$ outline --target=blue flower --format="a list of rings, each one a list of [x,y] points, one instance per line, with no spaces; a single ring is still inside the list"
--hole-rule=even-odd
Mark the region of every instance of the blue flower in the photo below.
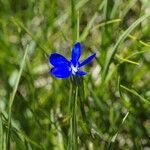
[[[81,62],[79,62],[79,61],[81,54],[82,50],[81,49],[81,45],[78,41],[73,47],[72,50],[71,59],[70,61],[65,58],[65,57],[58,53],[52,53],[49,58],[50,63],[54,66],[53,67],[50,71],[50,72],[54,77],[61,78],[67,78],[71,76],[72,75],[76,75],[83,76],[87,74],[87,73],[81,70],[82,67],[92,61],[92,60],[96,55],[96,53],[94,53],[90,56]]]

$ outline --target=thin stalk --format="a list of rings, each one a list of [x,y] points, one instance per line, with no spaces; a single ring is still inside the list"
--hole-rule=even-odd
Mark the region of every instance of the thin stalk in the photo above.
[[[73,44],[76,40],[77,34],[76,29],[76,27],[77,23],[76,25],[77,19],[76,21],[77,18],[76,17],[75,4],[75,0],[71,0],[71,22],[72,34],[72,38]]]
[[[73,150],[77,150],[77,118],[76,114],[77,106],[77,101],[78,87],[76,87],[74,93],[74,99],[72,113],[72,128],[73,126],[72,131],[73,135],[72,133],[73,146]]]
[[[77,42],[79,42],[80,30],[80,21],[79,10],[77,13]]]
[[[23,70],[25,62],[25,61],[29,47],[28,49],[28,45],[27,47],[24,54],[22,62],[20,68],[17,80],[15,86],[14,86],[12,94],[10,96],[8,112],[8,122],[7,127],[8,125],[6,140],[6,149],[9,150],[10,148],[10,135],[11,121],[12,111],[12,107],[14,100],[18,87],[19,83]]]
[[[76,150],[78,149],[77,134],[77,105],[78,91],[78,87],[76,83],[76,79],[73,79],[72,86],[72,99],[69,100],[71,100],[70,104],[71,102],[70,109],[71,114],[70,125],[70,130],[69,139],[69,143],[68,150]]]
[[[29,29],[19,20],[14,17],[12,17],[11,20],[17,27],[19,27],[27,33],[36,43],[40,48],[46,55],[48,58],[49,55],[47,51],[48,48],[47,48],[41,44],[39,39],[37,39],[35,35],[33,35]]]
[[[73,90],[72,78],[70,78],[70,84],[69,97],[68,109],[68,113],[70,117],[71,116],[71,112],[70,112],[72,104],[72,100]]]
[[[3,126],[2,113],[0,111],[0,149],[4,150],[3,149],[3,136],[4,138],[3,130]]]

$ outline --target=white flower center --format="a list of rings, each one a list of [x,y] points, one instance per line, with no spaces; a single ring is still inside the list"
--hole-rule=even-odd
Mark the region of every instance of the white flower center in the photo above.
[[[78,70],[78,65],[74,66],[75,65],[71,64],[72,74],[75,75]]]

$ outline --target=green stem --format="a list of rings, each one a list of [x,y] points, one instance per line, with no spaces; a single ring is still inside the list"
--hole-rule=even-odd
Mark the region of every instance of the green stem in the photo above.
[[[9,108],[8,113],[8,122],[7,126],[8,126],[7,130],[6,143],[6,149],[9,150],[10,148],[10,135],[11,121],[12,111],[12,107],[15,97],[18,87],[19,83],[23,70],[25,62],[25,60],[27,55],[28,49],[28,45],[27,47],[24,54],[23,59],[21,63],[21,65],[18,76],[15,86],[14,86],[12,94],[10,96],[9,105],[8,110]]]
[[[68,150],[76,150],[78,149],[77,134],[77,105],[78,91],[78,87],[75,80],[76,80],[75,78],[74,81],[72,83],[72,90],[71,88],[72,92],[71,91],[72,95],[72,100],[70,97],[70,105],[71,103],[70,108],[71,115],[70,124],[70,130],[69,141],[69,145]]]
[[[3,130],[3,126],[2,113],[0,109],[0,149],[4,150],[3,149],[3,135],[4,137]]]

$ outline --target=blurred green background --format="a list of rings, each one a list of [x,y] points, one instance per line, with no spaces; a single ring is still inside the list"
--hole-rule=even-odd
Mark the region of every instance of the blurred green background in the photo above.
[[[69,124],[68,105],[70,83],[69,79],[64,80],[53,78],[49,73],[50,67],[48,57],[52,52],[58,52],[64,55],[69,59],[72,45],[76,42],[76,38],[79,33],[80,41],[84,47],[82,60],[95,51],[97,54],[96,59],[90,64],[86,66],[85,70],[90,73],[84,77],[84,88],[85,92],[84,99],[84,109],[87,117],[84,121],[79,108],[78,115],[78,141],[79,149],[84,150],[92,150],[119,149],[123,150],[134,149],[142,149],[146,150],[150,149],[150,16],[150,0],[65,0],[0,0],[0,72],[1,76],[0,81],[0,150],[6,149],[8,124],[8,114],[11,112],[10,118],[12,122],[10,130],[10,150],[26,150],[46,149],[63,150],[67,149],[68,133]],[[19,84],[16,88],[14,100],[11,95],[15,89],[15,85],[17,81],[21,64],[27,45],[29,47],[25,61]],[[125,34],[125,38],[119,42],[122,34]],[[146,14],[147,16],[143,19],[140,17]],[[86,130],[87,124],[91,130]],[[114,51],[111,59],[108,58],[112,53]],[[139,23],[135,24],[137,19],[139,19]],[[9,105],[12,98],[13,104]],[[136,27],[132,28],[133,23]],[[77,30],[79,21],[79,30]],[[118,46],[114,47],[117,42]],[[126,29],[130,29],[128,33]]]

